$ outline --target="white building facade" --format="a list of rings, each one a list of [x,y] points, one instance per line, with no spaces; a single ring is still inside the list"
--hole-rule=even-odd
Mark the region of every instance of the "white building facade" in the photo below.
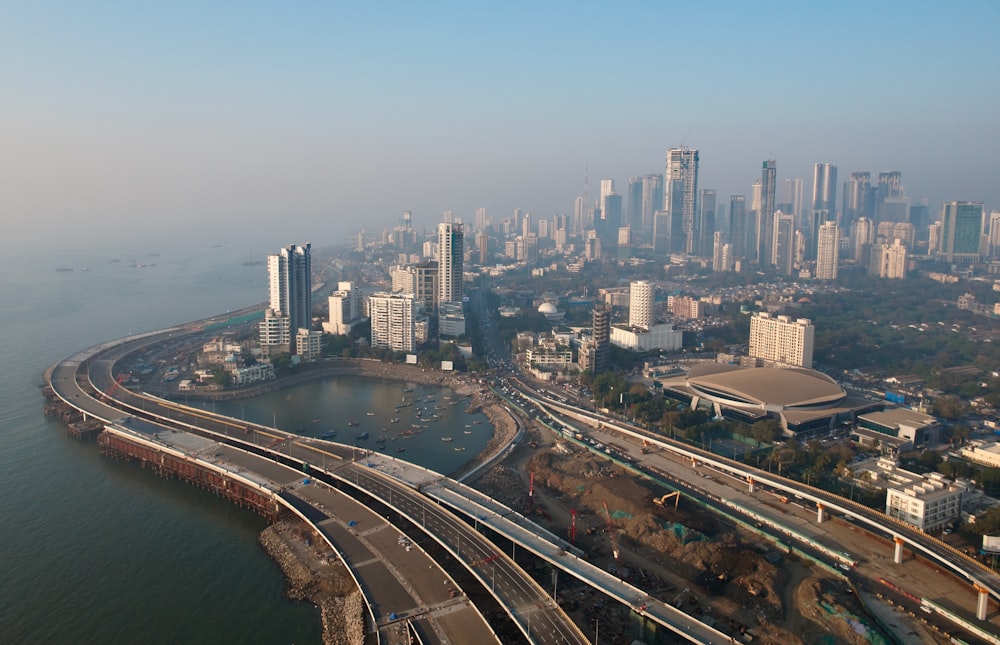
[[[751,320],[749,347],[749,357],[762,359],[767,364],[803,367],[811,369],[812,365],[814,334],[814,327],[809,319],[793,319],[788,316],[781,315],[774,317],[765,312],[758,312]]]

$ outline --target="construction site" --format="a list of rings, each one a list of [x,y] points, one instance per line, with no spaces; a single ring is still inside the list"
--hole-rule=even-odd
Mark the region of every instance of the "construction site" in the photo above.
[[[593,563],[711,625],[741,634],[744,642],[775,643],[895,643],[891,636],[876,629],[851,587],[846,582],[719,518],[676,492],[668,492],[625,471],[622,467],[572,442],[553,438],[547,430],[536,431],[501,465],[482,476],[474,485],[580,547]],[[630,643],[637,639],[651,639],[633,612],[563,574],[552,588],[559,602],[580,625],[605,643]]]

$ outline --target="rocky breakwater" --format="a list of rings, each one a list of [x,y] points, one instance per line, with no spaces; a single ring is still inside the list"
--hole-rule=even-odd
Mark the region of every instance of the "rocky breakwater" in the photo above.
[[[293,599],[311,602],[320,608],[323,630],[323,642],[327,645],[363,645],[365,629],[365,609],[363,596],[341,562],[325,543],[304,524],[283,521],[270,526],[261,533],[258,541],[281,568],[288,581],[287,596]]]

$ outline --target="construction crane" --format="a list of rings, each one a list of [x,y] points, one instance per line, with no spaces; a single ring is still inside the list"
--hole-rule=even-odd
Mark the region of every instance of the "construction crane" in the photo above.
[[[618,562],[620,554],[616,533],[614,528],[611,515],[606,501],[603,505],[607,521],[606,533],[608,533],[614,559]]]
[[[104,399],[106,400],[111,399],[115,392],[120,388],[123,383],[131,377],[131,372],[124,372],[119,374],[113,383],[109,386],[104,394]]]

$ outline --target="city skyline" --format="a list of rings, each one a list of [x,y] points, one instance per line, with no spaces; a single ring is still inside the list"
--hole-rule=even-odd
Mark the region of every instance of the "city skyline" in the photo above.
[[[34,241],[42,234],[76,242],[98,223],[107,239],[126,241],[149,236],[258,236],[275,217],[291,218],[336,240],[364,226],[381,227],[412,210],[416,227],[433,227],[447,209],[468,223],[478,207],[499,218],[520,208],[538,218],[572,212],[588,178],[591,203],[603,178],[627,185],[629,178],[662,172],[665,150],[683,145],[700,151],[699,187],[716,190],[721,204],[732,195],[749,195],[763,159],[777,160],[777,180],[808,178],[816,162],[836,165],[843,179],[856,172],[900,171],[913,204],[925,199],[934,218],[947,201],[983,201],[988,211],[1000,205],[991,162],[1000,141],[992,106],[997,104],[1000,6],[971,0],[950,5],[841,3],[834,8],[791,5],[765,10],[733,2],[720,7],[642,5],[633,11],[593,4],[478,8],[448,3],[431,7],[329,7],[309,2],[295,9],[186,3],[96,10],[24,5],[8,8],[0,30],[5,90],[0,212],[15,243]],[[960,34],[961,47],[934,46],[944,38]],[[664,64],[670,52],[684,52],[682,64]],[[816,51],[826,59],[822,76],[815,73]],[[676,101],[678,89],[699,101]]]

